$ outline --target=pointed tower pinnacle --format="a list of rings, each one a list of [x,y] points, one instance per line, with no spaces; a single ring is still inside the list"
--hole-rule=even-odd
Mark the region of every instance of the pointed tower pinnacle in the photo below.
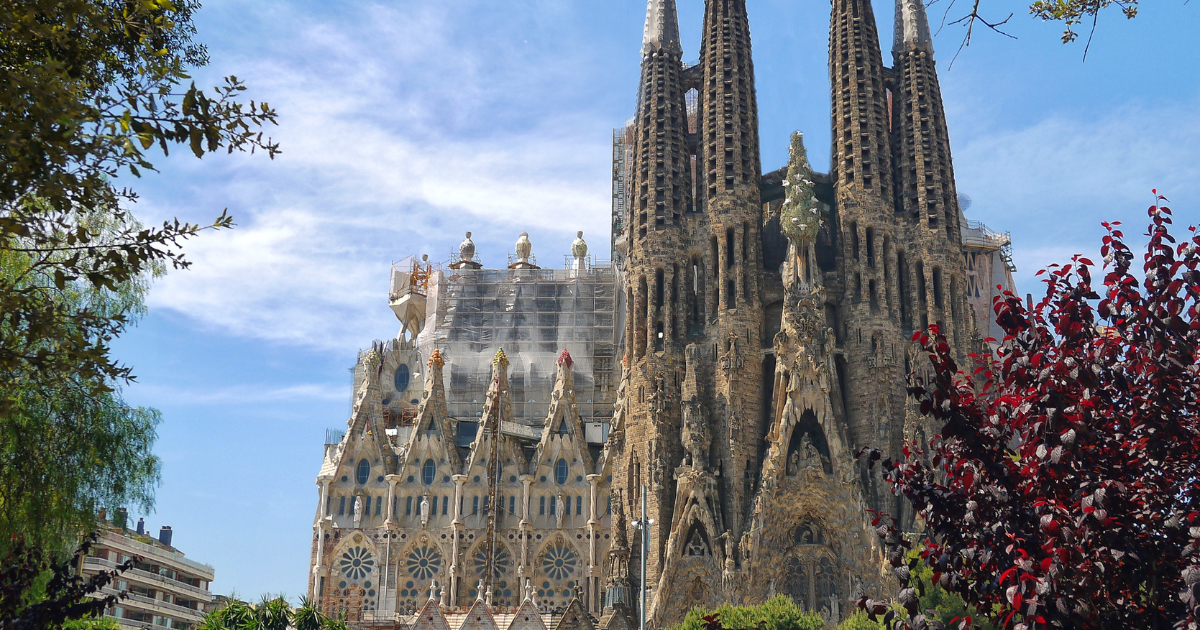
[[[643,47],[643,55],[653,50],[665,50],[671,52],[681,52],[677,13],[675,0],[648,0],[647,16],[644,30]]]
[[[906,49],[918,49],[932,54],[932,40],[927,16],[923,0],[896,0],[895,19],[895,30],[893,44],[893,54],[897,55]]]

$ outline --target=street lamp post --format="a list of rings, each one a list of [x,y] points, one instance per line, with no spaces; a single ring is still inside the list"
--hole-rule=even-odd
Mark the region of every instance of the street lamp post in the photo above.
[[[647,586],[646,582],[647,564],[647,548],[649,541],[649,531],[655,521],[647,518],[646,508],[647,496],[646,486],[641,487],[641,516],[639,520],[633,522],[634,527],[640,530],[641,542],[640,606],[639,630],[646,630],[646,600]]]

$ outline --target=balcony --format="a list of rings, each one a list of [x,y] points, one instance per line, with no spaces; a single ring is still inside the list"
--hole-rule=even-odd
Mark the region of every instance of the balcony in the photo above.
[[[121,578],[138,583],[151,584],[171,592],[185,594],[206,602],[211,600],[211,593],[204,589],[163,576],[136,568],[132,568],[119,574]],[[84,568],[96,570],[113,570],[118,564],[110,560],[92,557],[87,557],[84,561]]]

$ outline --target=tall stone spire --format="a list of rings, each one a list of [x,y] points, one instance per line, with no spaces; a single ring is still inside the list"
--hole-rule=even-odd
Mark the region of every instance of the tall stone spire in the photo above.
[[[896,86],[893,99],[895,164],[897,169],[897,214],[910,232],[909,256],[914,262],[915,282],[907,284],[912,288],[911,298],[903,302],[903,322],[917,329],[936,323],[961,353],[968,346],[971,326],[964,297],[966,272],[961,250],[961,226],[948,133],[927,19],[921,0],[897,0],[895,31],[896,39],[893,51]]]
[[[670,403],[670,379],[683,363],[683,348],[687,333],[684,316],[688,311],[684,288],[691,286],[686,275],[692,270],[689,236],[697,217],[692,204],[692,185],[682,55],[674,0],[648,0],[637,109],[635,114],[632,173],[630,180],[627,225],[629,252],[623,271],[625,278],[625,360],[627,367],[624,400],[628,417],[621,446],[614,450],[613,482],[616,495],[630,502],[641,496],[640,487],[651,486],[648,502],[650,517],[664,524],[671,518],[673,496],[667,487],[651,482],[679,464],[679,407]],[[667,537],[657,530],[651,544],[647,573],[652,583],[657,580]],[[629,585],[619,583],[625,576],[610,574],[611,587],[620,592]],[[623,506],[632,514],[633,503]],[[627,533],[614,531],[614,537]]]
[[[680,38],[675,0],[649,0],[643,40],[643,54],[651,50],[662,50],[674,52],[681,52]]]
[[[762,442],[761,423],[762,357],[759,351],[762,315],[759,283],[762,277],[761,236],[761,173],[756,96],[749,23],[745,0],[707,0],[705,11],[700,60],[704,76],[700,85],[701,149],[697,164],[698,190],[703,193],[708,242],[699,244],[710,258],[707,295],[711,324],[705,332],[714,351],[714,395],[711,425],[713,460],[708,464],[717,471],[724,488],[720,509],[731,538],[738,541],[760,465],[758,447]]]

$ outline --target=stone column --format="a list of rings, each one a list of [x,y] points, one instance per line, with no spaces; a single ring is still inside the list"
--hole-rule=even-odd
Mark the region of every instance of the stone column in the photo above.
[[[744,224],[739,224],[735,229],[734,247],[733,258],[734,262],[736,297],[731,303],[735,307],[741,301],[748,301],[744,299],[748,294],[746,285],[747,279],[745,271],[748,265],[744,264],[744,259],[747,253],[745,240],[747,236],[744,228]]]
[[[329,486],[333,478],[331,475],[323,475],[318,477],[316,482],[320,488],[320,493],[319,504],[316,517],[314,520],[315,523],[327,517],[326,508],[328,497]]]
[[[718,247],[717,274],[718,290],[721,298],[716,307],[720,310],[725,310],[736,304],[736,296],[732,304],[729,300],[727,279],[728,259],[731,254],[727,249],[727,241],[724,233],[718,232],[717,237]]]
[[[596,499],[597,495],[597,487],[601,474],[590,474],[585,477],[589,483],[589,499],[588,503],[589,517],[587,524],[589,543],[589,552],[587,572],[587,581],[586,598],[588,609],[594,613],[599,613],[598,602],[594,592],[597,587],[598,577],[595,570],[597,559],[597,537],[599,530],[599,519],[597,515]]]
[[[664,304],[663,309],[664,331],[664,348],[675,339],[676,324],[675,320],[676,312],[676,302],[677,298],[675,289],[676,285],[674,274],[670,271],[664,271]]]
[[[463,524],[461,518],[461,508],[463,486],[467,479],[467,475],[459,474],[452,477],[455,484],[455,497],[454,501],[451,540],[451,564],[449,573],[450,577],[449,590],[450,594],[449,605],[453,608],[456,604],[457,592],[459,580],[458,553]]]
[[[392,520],[394,515],[393,512],[394,508],[396,484],[400,481],[400,475],[391,474],[393,475],[386,475],[385,478],[389,485],[389,489],[387,502],[385,506],[385,518],[384,527],[390,530],[396,528],[396,523]]]
[[[521,533],[521,551],[520,570],[519,575],[523,576],[525,568],[528,564],[528,533],[530,529],[530,488],[533,478],[531,475],[521,475],[520,480],[523,485],[522,503],[521,507],[522,513],[522,518],[519,525]]]

